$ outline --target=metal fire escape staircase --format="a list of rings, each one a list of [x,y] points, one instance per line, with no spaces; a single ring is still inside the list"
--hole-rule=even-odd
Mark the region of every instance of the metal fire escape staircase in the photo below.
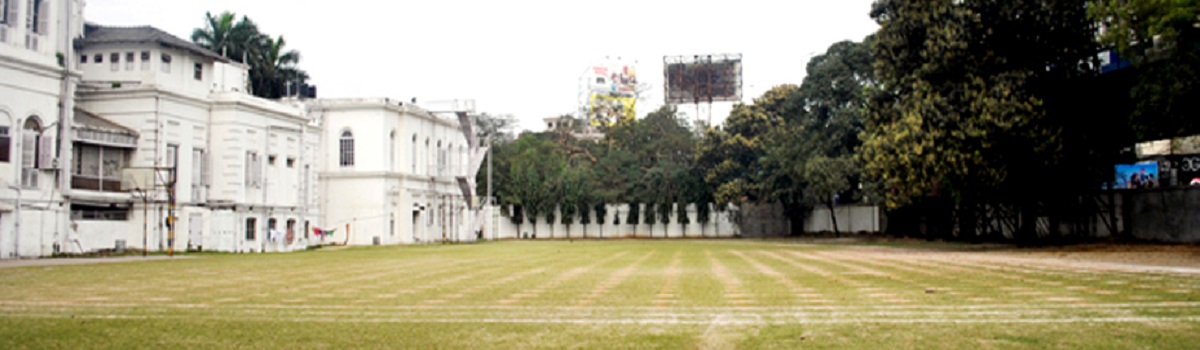
[[[469,146],[468,150],[469,154],[466,173],[456,175],[456,180],[463,194],[464,200],[469,206],[468,240],[475,240],[474,233],[483,229],[486,222],[485,205],[484,201],[476,201],[475,191],[476,187],[476,176],[486,158],[488,151],[488,147],[480,143],[473,129],[473,125],[467,112],[457,111],[456,113],[465,137]]]

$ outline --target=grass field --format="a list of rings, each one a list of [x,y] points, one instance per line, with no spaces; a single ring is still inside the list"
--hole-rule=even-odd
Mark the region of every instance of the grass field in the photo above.
[[[1200,344],[1200,275],[1145,271],[1035,257],[917,246],[895,247],[728,240],[706,241],[512,242],[465,245],[360,248],[280,254],[229,255],[209,254],[180,259],[109,264],[1,268],[0,273],[0,348],[589,348],[1194,348]]]

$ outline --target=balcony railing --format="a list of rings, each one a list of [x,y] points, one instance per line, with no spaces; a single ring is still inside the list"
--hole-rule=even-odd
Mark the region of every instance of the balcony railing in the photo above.
[[[106,192],[121,192],[121,182],[119,178],[114,179],[90,177],[78,175],[73,175],[71,185],[72,189],[87,190]]]

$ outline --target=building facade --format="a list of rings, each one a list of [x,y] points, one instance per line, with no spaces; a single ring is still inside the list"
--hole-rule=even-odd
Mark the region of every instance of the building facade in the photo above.
[[[257,98],[249,93],[247,67],[151,27],[105,27],[88,25],[78,59],[84,78],[76,96],[80,118],[114,124],[136,135],[131,142],[113,142],[118,136],[80,137],[74,143],[80,168],[72,173],[71,212],[83,252],[121,245],[159,250],[276,251],[307,246],[306,234],[319,216],[314,186],[320,129],[298,106]],[[90,178],[98,178],[100,186],[94,185]],[[116,186],[125,177],[125,187]]]
[[[268,252],[293,250],[326,243],[361,245],[468,241],[477,237],[482,216],[474,203],[474,178],[484,153],[472,136],[465,108],[434,111],[388,99],[306,99],[266,100],[250,94],[248,67],[155,28],[83,25],[83,0],[0,0],[0,116],[0,258],[31,257],[110,250]],[[333,236],[315,235],[314,229],[335,230]]]
[[[70,113],[73,109],[71,97],[81,74],[67,58],[74,50],[71,39],[82,34],[82,0],[0,0],[0,78],[0,141],[0,257],[6,258],[50,255],[65,248],[69,223],[62,188],[70,154],[69,149]]]
[[[324,195],[322,204],[326,229],[337,229],[329,240],[351,244],[403,244],[474,240],[475,212],[471,210],[474,173],[471,166],[478,171],[478,157],[473,164],[470,143],[459,121],[443,113],[434,113],[413,104],[384,98],[367,99],[319,99],[308,102],[308,111],[322,123],[324,134],[320,160],[322,169],[319,182]],[[459,182],[470,174],[472,192],[465,192]]]

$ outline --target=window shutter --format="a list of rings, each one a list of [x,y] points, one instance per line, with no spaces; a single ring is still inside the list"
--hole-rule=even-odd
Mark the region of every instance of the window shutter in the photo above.
[[[54,137],[44,135],[39,139],[40,143],[37,151],[38,155],[38,169],[54,169]]]
[[[22,150],[21,152],[22,156],[21,160],[22,168],[32,168],[35,166],[36,148],[37,134],[29,131],[22,131]]]
[[[12,28],[17,28],[17,19],[19,12],[19,5],[22,0],[7,0],[8,16],[7,21],[7,25]]]
[[[49,9],[51,1],[43,0],[38,2],[38,21],[36,24],[36,33],[41,35],[45,35],[49,33],[49,19],[51,11]]]

